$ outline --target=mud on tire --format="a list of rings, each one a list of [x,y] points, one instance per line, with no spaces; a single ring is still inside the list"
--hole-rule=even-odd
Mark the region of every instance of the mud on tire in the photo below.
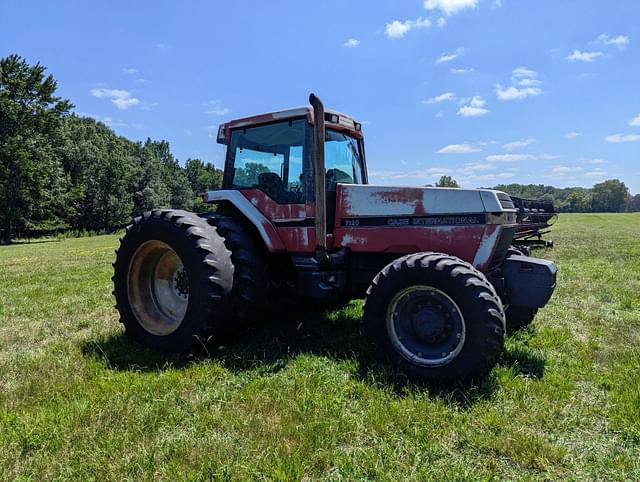
[[[493,287],[482,273],[469,264],[456,257],[444,254],[426,252],[408,255],[395,260],[378,273],[368,289],[364,307],[364,319],[367,331],[381,356],[405,372],[411,379],[441,383],[470,380],[485,375],[495,364],[503,350],[505,331],[505,318],[502,304]]]
[[[144,345],[170,352],[188,352],[198,349],[212,337],[216,339],[225,335],[228,330],[229,307],[227,295],[232,288],[234,269],[231,259],[231,254],[219,233],[203,219],[187,211],[166,209],[149,211],[138,217],[126,229],[126,233],[121,239],[114,264],[114,294],[121,321],[124,325],[126,333]]]

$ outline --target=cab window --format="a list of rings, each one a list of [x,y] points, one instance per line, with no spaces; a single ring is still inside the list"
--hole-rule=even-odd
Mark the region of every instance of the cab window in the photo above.
[[[278,203],[303,203],[305,198],[302,179],[305,133],[306,122],[304,118],[232,131],[228,152],[230,162],[234,168],[232,187],[237,188],[256,188],[262,190]]]

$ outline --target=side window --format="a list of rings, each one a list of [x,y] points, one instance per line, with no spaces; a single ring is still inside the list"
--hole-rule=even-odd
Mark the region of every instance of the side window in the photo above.
[[[234,188],[256,188],[261,190],[277,202],[282,203],[305,203],[305,197],[302,177],[303,171],[304,141],[305,135],[305,119],[281,122],[232,131],[228,154],[233,159],[234,173],[232,184]]]
[[[280,154],[270,154],[245,148],[237,147],[235,157],[235,168],[234,185],[241,187],[258,187],[260,181],[259,180],[261,174],[271,173],[280,176],[281,174],[281,167],[284,160],[284,156]]]
[[[325,157],[326,179],[327,190],[335,190],[336,183],[357,184],[362,184],[361,160],[359,153],[359,148],[356,139],[347,134],[327,129],[325,137]]]

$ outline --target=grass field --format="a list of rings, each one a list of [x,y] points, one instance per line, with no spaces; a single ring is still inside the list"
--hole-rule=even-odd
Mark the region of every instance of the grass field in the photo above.
[[[538,253],[559,263],[559,285],[553,299],[530,328],[509,338],[503,358],[485,381],[469,388],[433,389],[412,385],[403,376],[375,363],[361,331],[361,301],[326,314],[287,314],[243,335],[240,340],[198,359],[158,355],[124,338],[113,307],[110,278],[116,235],[0,247],[0,479],[46,480],[55,479],[381,479],[385,480],[588,479],[640,479],[640,215],[562,215],[553,233],[555,249]]]

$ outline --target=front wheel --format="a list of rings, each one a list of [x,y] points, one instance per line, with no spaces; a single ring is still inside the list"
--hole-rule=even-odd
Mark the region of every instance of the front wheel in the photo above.
[[[455,257],[438,253],[417,253],[400,258],[387,265],[374,279],[367,292],[364,308],[364,318],[367,330],[379,353],[401,369],[412,379],[445,383],[464,381],[485,375],[494,365],[503,349],[505,329],[505,319],[502,305],[493,287],[482,273],[469,264]]]

